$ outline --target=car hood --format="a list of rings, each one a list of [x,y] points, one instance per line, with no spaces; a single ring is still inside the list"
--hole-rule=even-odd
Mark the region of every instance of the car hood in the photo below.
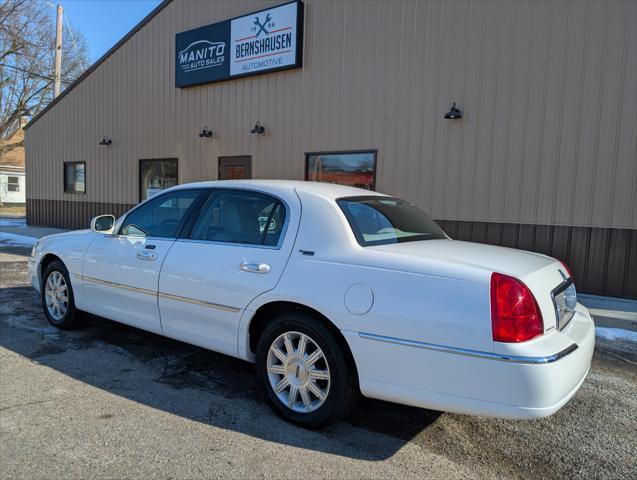
[[[446,239],[439,239],[374,246],[368,248],[379,251],[405,256],[409,256],[421,259],[428,258],[461,264],[520,277],[541,269],[556,262],[553,258],[539,254],[510,248]]]
[[[59,240],[70,239],[76,239],[81,238],[90,239],[97,234],[89,229],[84,229],[80,230],[72,230],[67,232],[57,233],[45,236],[39,239],[39,243],[50,242],[54,242]]]

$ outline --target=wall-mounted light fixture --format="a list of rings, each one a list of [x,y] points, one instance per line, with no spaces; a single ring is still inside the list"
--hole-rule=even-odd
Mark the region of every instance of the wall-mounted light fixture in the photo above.
[[[261,125],[259,121],[257,121],[253,129],[250,130],[250,133],[253,134],[260,134],[258,135],[264,134],[265,130],[265,127]]]
[[[213,133],[212,130],[208,129],[208,127],[204,127],[200,133],[197,135],[201,138],[208,138],[212,137]]]
[[[109,146],[112,144],[112,140],[111,139],[104,136],[100,142],[99,145],[102,146]]]
[[[456,106],[456,102],[453,102],[452,106],[449,111],[444,116],[445,119],[461,119],[462,117],[462,113]]]

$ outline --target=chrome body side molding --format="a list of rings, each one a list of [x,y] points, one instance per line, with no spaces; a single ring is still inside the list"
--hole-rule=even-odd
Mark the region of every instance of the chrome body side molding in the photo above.
[[[240,308],[189,298],[170,294],[162,292],[157,292],[145,289],[108,281],[103,280],[88,276],[74,275],[76,277],[85,281],[115,288],[118,288],[148,295],[157,296],[168,299],[217,309],[235,313],[240,312]]]
[[[154,291],[122,284],[103,280],[88,276],[77,276],[82,279],[82,280],[97,284],[126,290],[144,294],[151,295],[155,296],[157,294]]]
[[[184,302],[196,305],[208,307],[235,313],[240,311],[240,308],[199,300],[170,294],[163,292],[159,292],[160,297],[172,300]]]
[[[454,354],[497,361],[527,364],[546,364],[554,362],[576,350],[579,347],[574,343],[556,354],[538,357],[520,356],[501,354],[441,345],[411,340],[359,332],[359,337],[369,340],[434,351],[445,353]]]

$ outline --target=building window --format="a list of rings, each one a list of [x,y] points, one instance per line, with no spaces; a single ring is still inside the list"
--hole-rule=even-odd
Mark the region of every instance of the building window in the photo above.
[[[306,180],[341,184],[370,190],[374,190],[376,181],[376,151],[359,151],[355,152],[342,152],[306,153]]]
[[[140,202],[149,198],[163,190],[171,187],[177,185],[178,181],[178,163],[177,159],[172,158],[170,159],[146,159],[140,160],[139,169],[139,175],[140,185],[139,189],[140,195]]]
[[[85,193],[85,168],[85,162],[64,162],[64,192],[69,193]]]
[[[7,177],[8,181],[8,192],[18,192],[20,191],[19,182],[19,177],[15,176],[9,176]]]

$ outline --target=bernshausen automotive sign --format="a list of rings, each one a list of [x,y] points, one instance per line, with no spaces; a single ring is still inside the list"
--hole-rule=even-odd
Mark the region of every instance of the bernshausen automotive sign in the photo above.
[[[177,87],[183,87],[292,68],[299,68],[302,64],[303,3],[299,0],[283,5],[176,34],[176,58],[175,83]]]

